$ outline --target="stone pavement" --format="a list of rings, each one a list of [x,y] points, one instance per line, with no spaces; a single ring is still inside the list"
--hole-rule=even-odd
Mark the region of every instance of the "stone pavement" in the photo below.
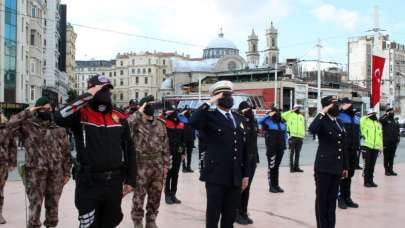
[[[245,226],[247,228],[266,228],[270,227],[289,228],[315,228],[314,205],[315,193],[312,166],[305,166],[303,174],[290,174],[288,168],[282,168],[280,172],[280,184],[287,191],[283,194],[272,194],[268,192],[267,179],[267,171],[263,166],[258,169],[252,188],[250,207],[251,216],[255,221],[255,225]],[[357,172],[353,184],[353,199],[361,205],[359,209],[337,210],[337,227],[352,228],[360,228],[364,227],[371,228],[404,228],[405,220],[404,212],[405,208],[405,164],[395,166],[399,176],[395,177],[386,177],[382,166],[377,164],[375,181],[380,187],[372,189],[362,187],[361,172]],[[158,224],[160,228],[204,228],[205,194],[204,184],[198,181],[198,174],[181,174],[178,197],[184,202],[180,205],[168,206],[162,200],[161,212],[158,218]],[[23,187],[20,181],[11,181],[6,184],[4,214],[9,223],[5,225],[0,225],[0,228],[24,228],[25,220],[25,205]],[[70,181],[65,188],[61,201],[60,212],[60,223],[58,227],[68,228],[77,227],[77,214],[74,205],[74,182]],[[119,228],[129,228],[133,226],[129,216],[131,205],[131,194],[123,200],[123,209],[125,217]],[[243,227],[236,225],[237,228]]]

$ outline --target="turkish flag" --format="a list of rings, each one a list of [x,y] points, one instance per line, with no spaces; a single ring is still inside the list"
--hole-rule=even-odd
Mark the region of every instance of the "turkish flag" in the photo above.
[[[381,93],[380,95],[381,78],[382,80],[383,71],[385,60],[385,58],[373,55],[372,58],[372,89],[371,104],[371,108],[373,108],[378,102],[379,104]]]

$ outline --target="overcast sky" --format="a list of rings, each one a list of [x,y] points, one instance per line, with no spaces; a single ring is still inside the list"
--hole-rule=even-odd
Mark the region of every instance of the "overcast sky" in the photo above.
[[[347,63],[347,38],[352,36],[365,35],[373,25],[373,11],[374,5],[378,5],[380,10],[380,26],[390,34],[391,39],[401,43],[405,43],[405,19],[403,2],[399,0],[376,1],[372,0],[337,0],[333,1],[319,0],[113,0],[61,0],[67,5],[68,21],[76,25],[75,30],[78,34],[76,46],[76,60],[99,59],[113,59],[118,52],[161,51],[176,51],[180,53],[189,54],[193,57],[201,57],[203,47],[212,39],[218,36],[219,31],[222,26],[225,37],[233,41],[240,50],[240,54],[244,57],[247,47],[247,37],[253,28],[259,36],[259,50],[265,49],[265,31],[272,20],[279,31],[280,58],[282,62],[287,58],[315,59],[316,55],[315,43],[319,37],[322,41],[322,60]],[[139,38],[131,36],[85,28],[77,25],[83,25],[121,32],[178,41],[198,45],[196,46],[175,44]],[[261,62],[264,60],[261,54]]]

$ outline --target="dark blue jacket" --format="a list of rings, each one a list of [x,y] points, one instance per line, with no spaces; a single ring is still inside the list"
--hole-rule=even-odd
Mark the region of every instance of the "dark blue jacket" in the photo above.
[[[205,137],[204,142],[207,146],[204,159],[205,166],[201,173],[201,180],[210,183],[228,186],[240,186],[243,177],[249,177],[249,160],[247,151],[246,136],[246,132],[242,117],[236,113],[232,112],[232,114],[236,123],[236,128],[229,123],[224,115],[217,110],[209,110],[209,104],[202,104],[195,112],[191,118],[190,123],[193,128],[201,132]]]
[[[264,116],[259,120],[259,124],[262,125],[262,130],[263,128],[265,132],[266,142],[266,146],[270,148],[279,149],[285,149],[286,147],[287,142],[288,138],[287,127],[285,123],[286,122],[280,121],[282,122],[274,122],[272,118],[268,116]]]
[[[349,151],[355,152],[359,149],[360,145],[360,116],[354,114],[346,111],[341,111],[337,117],[343,124],[345,128],[346,132],[346,142]]]
[[[315,172],[325,173],[330,174],[337,175],[341,175],[343,170],[348,168],[348,163],[345,146],[346,133],[342,122],[340,122],[337,118],[334,122],[328,115],[318,114],[309,127],[310,133],[318,135],[319,145],[317,151],[315,163]]]

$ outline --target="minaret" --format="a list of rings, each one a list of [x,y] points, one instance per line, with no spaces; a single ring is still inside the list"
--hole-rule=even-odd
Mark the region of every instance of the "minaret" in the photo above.
[[[262,65],[269,65],[274,64],[279,62],[279,58],[278,39],[278,32],[276,28],[274,26],[272,21],[271,24],[270,28],[266,30],[266,43],[267,47],[265,51],[264,52],[265,59],[264,60],[264,64]]]
[[[249,65],[259,66],[259,58],[260,56],[258,50],[258,37],[255,33],[253,28],[252,31],[251,35],[248,36],[248,52],[246,53],[247,57],[247,61]]]

